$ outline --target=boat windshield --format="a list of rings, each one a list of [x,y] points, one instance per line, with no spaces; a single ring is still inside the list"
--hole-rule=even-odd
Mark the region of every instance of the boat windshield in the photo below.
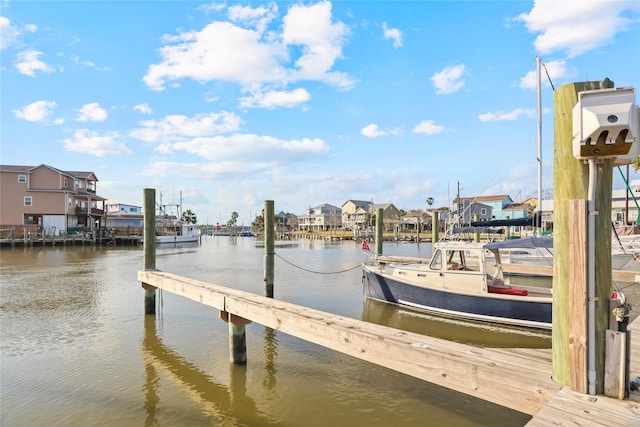
[[[442,252],[439,248],[436,252],[432,257],[430,264],[430,268],[434,270],[441,270],[442,268]]]
[[[478,272],[482,271],[482,262],[481,251],[455,248],[449,249],[443,248],[441,249],[437,249],[430,262],[430,268],[433,270],[442,270],[444,265],[446,265],[446,271],[471,271]]]

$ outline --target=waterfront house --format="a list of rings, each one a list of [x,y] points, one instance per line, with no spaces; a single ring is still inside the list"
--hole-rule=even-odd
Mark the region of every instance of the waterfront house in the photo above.
[[[384,218],[383,222],[385,231],[390,231],[394,230],[395,226],[399,224],[402,213],[392,203],[374,204],[374,202],[354,200],[350,199],[343,203],[342,208],[342,225],[344,230],[352,230],[365,229],[373,226],[373,217],[379,208],[383,209],[383,214]],[[367,221],[371,222],[368,225]]]
[[[509,195],[490,195],[488,196],[481,196],[469,198],[456,198],[454,201],[454,207],[453,212],[460,212],[460,224],[468,224],[472,219],[474,214],[478,214],[480,220],[497,219],[504,219],[508,216],[512,219],[522,218],[527,216],[525,211],[524,215],[520,212],[516,210],[509,210],[509,207],[515,203]],[[485,205],[485,211],[482,210],[482,206],[478,206],[478,209],[467,209],[473,203]],[[512,215],[521,215],[519,216],[510,216]]]
[[[298,217],[298,230],[315,231],[326,231],[334,229],[341,229],[342,209],[333,205],[326,203],[320,205],[307,209],[306,213]]]
[[[477,200],[480,198],[456,198],[454,201],[454,206],[450,218],[453,224],[465,226],[475,219],[476,214],[479,221],[489,220],[495,217],[493,207],[492,205],[501,203],[501,201],[494,200],[491,204],[482,203]]]
[[[403,214],[399,223],[399,230],[402,232],[415,232],[418,227],[423,232],[430,228],[432,220],[430,210],[422,210],[418,209],[416,210],[412,210]]]
[[[97,177],[93,172],[75,171],[64,171],[45,164],[34,166],[0,165],[0,229],[15,229],[19,235],[25,230],[48,236],[58,236],[64,233],[73,233],[79,231],[97,233],[104,225],[106,198],[97,195]]]
[[[142,207],[139,206],[117,203],[106,205],[106,228],[111,231],[113,228],[116,234],[137,234],[141,233],[144,221],[144,217]]]

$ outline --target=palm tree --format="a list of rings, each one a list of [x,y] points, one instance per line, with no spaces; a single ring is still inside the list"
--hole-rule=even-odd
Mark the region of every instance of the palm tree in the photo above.
[[[234,232],[233,234],[235,234],[235,227],[237,223],[237,218],[238,220],[239,215],[237,212],[233,211],[231,214],[231,218],[227,221],[227,226],[229,230],[232,228],[233,228]]]
[[[184,212],[183,212],[181,217],[181,221],[188,223],[196,224],[197,222],[197,218],[196,214],[189,209]]]

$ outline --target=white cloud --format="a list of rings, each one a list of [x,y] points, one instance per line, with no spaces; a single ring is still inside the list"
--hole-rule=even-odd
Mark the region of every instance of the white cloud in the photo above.
[[[38,58],[44,53],[37,51],[29,50],[27,51],[23,51],[17,54],[15,66],[21,74],[27,75],[35,78],[36,71],[39,71],[47,73],[53,72],[54,69]]]
[[[308,161],[326,156],[330,147],[320,139],[305,138],[298,140],[284,140],[268,136],[263,136],[251,134],[235,134],[227,136],[201,137],[190,140],[164,144],[158,147],[157,154],[166,154],[173,158],[177,152],[187,153],[199,158],[205,162],[181,162],[157,160],[146,167],[142,173],[146,175],[159,175],[164,177],[179,176],[186,178],[208,179],[241,177],[246,181],[249,175],[254,175],[269,172],[283,165]]]
[[[399,135],[402,131],[398,128],[387,130],[383,130],[379,129],[377,124],[370,124],[361,129],[360,133],[364,136],[370,138],[375,138],[383,136],[392,135]]]
[[[237,22],[256,28],[260,33],[264,32],[270,22],[274,20],[278,9],[277,4],[272,3],[267,7],[259,7],[253,8],[249,6],[234,5],[229,7],[228,12],[228,16],[232,21]]]
[[[516,120],[521,116],[526,116],[532,118],[536,116],[536,109],[524,109],[516,109],[512,111],[506,112],[486,113],[478,115],[478,119],[483,122],[496,121],[512,121]]]
[[[539,33],[535,40],[534,45],[537,51],[543,55],[558,52],[564,52],[569,57],[575,57],[611,42],[617,32],[625,31],[638,22],[638,15],[628,17],[634,13],[640,12],[640,3],[636,1],[617,1],[601,0],[579,1],[546,1],[536,0],[533,7],[529,13],[523,13],[514,19],[523,22],[528,30],[533,33]]]
[[[174,151],[179,151],[199,156],[205,159],[220,161],[231,160],[236,161],[275,164],[295,162],[326,155],[330,149],[323,140],[316,138],[305,138],[298,140],[284,140],[269,136],[264,136],[252,134],[234,134],[227,136],[201,137],[189,140],[172,143],[170,148]]]
[[[98,103],[90,103],[82,106],[78,111],[78,115],[75,120],[77,121],[84,122],[92,121],[93,122],[101,122],[106,120],[108,116],[106,110],[100,107]]]
[[[187,138],[209,136],[232,132],[238,130],[241,123],[240,117],[233,113],[224,112],[218,113],[198,114],[193,117],[189,117],[182,115],[170,115],[159,121],[153,120],[140,121],[141,128],[131,132],[129,136],[148,142],[163,142],[180,140]]]
[[[296,45],[301,47],[303,53],[295,62],[297,69],[289,74],[292,80],[318,80],[347,89],[353,85],[352,81],[343,73],[329,71],[337,59],[342,57],[342,47],[349,33],[348,27],[342,22],[331,23],[332,7],[331,2],[326,1],[307,6],[300,4],[296,4],[291,7],[283,20],[283,27],[282,40],[287,45]]]
[[[122,143],[117,141],[120,135],[116,132],[108,132],[102,135],[87,129],[79,129],[74,132],[73,138],[67,138],[63,140],[65,150],[90,154],[99,157],[103,157],[107,155],[129,155],[134,153]]]
[[[2,34],[2,37],[0,37],[0,51],[8,48],[17,44],[19,38],[20,32],[16,27],[12,26],[10,21],[7,17],[0,16],[0,34]]]
[[[41,122],[45,120],[48,116],[52,114],[52,109],[57,106],[56,102],[52,101],[45,101],[43,100],[34,102],[26,106],[20,110],[13,110],[16,116],[17,117],[28,121],[35,122]]]
[[[204,11],[205,13],[214,12],[218,12],[225,9],[226,6],[225,3],[212,2],[212,3],[202,5],[197,7],[198,8],[195,9]]]
[[[386,132],[379,130],[377,125],[375,124],[371,124],[362,128],[360,133],[364,136],[371,138],[375,138],[386,135]]]
[[[454,93],[461,89],[464,86],[465,82],[462,78],[465,68],[465,64],[458,64],[460,65],[450,66],[445,68],[441,71],[434,74],[430,79],[432,81],[437,94],[449,94]]]
[[[190,78],[200,82],[207,82],[213,80],[222,80],[233,81],[247,87],[256,83],[261,84],[268,81],[281,81],[285,79],[286,72],[281,63],[287,56],[286,49],[281,45],[261,42],[261,34],[254,30],[244,29],[227,22],[213,22],[198,32],[194,31],[182,34],[165,40],[172,41],[160,49],[162,60],[159,64],[152,64],[143,78],[143,82],[152,90],[164,90],[165,82],[186,78]]]
[[[149,66],[143,81],[151,90],[164,90],[167,84],[185,78],[190,78],[202,83],[218,80],[238,83],[243,91],[253,93],[286,92],[286,86],[292,82],[304,80],[319,81],[345,89],[352,87],[354,83],[346,73],[332,71],[335,61],[342,56],[342,46],[349,31],[342,22],[332,22],[331,3],[321,2],[307,6],[298,3],[290,7],[280,26],[274,25],[277,29],[268,31],[266,27],[274,19],[277,8],[275,3],[266,8],[251,8],[236,6],[229,8],[229,15],[235,22],[214,21],[199,31],[193,31],[162,37],[165,45],[159,50],[162,60]],[[291,57],[295,51],[298,57]]]
[[[567,70],[567,65],[565,61],[552,61],[548,63],[544,62],[541,65],[541,83],[545,86],[549,86],[549,79],[553,82],[554,86],[558,86],[556,83],[557,81],[564,80],[576,74]],[[536,71],[529,71],[524,77],[522,77],[519,86],[524,89],[536,89],[537,87]],[[546,76],[548,72],[549,77]]]
[[[393,40],[393,44],[394,48],[402,47],[403,43],[403,37],[402,33],[399,29],[395,28],[389,28],[386,22],[383,22],[383,26],[384,38],[387,39]]]
[[[88,66],[86,67],[94,68],[96,67],[95,63],[92,62],[87,60],[81,60],[78,55],[71,55],[71,60],[75,63],[81,65]]]
[[[142,114],[149,115],[153,113],[153,111],[149,105],[145,103],[141,104],[139,104],[134,106],[132,109],[133,111],[137,111]]]
[[[424,120],[414,127],[413,132],[416,133],[422,133],[430,135],[441,133],[444,129],[444,127],[440,125],[436,125],[433,120]]]
[[[259,93],[253,94],[249,97],[243,97],[239,98],[239,103],[241,107],[250,108],[266,108],[270,109],[278,107],[294,107],[297,105],[307,102],[311,97],[307,90],[299,88],[292,91],[271,91],[264,93]]]

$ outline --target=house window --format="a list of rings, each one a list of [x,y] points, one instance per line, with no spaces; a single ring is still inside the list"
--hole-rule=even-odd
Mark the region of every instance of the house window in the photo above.
[[[25,196],[24,199],[24,206],[31,206],[33,205],[32,200],[32,196]]]
[[[26,183],[27,179],[26,175],[18,175],[18,182],[21,183]]]
[[[482,215],[486,215],[487,211],[486,213],[486,208],[481,208],[480,213]]]
[[[65,188],[68,187],[68,178],[65,177],[64,180],[64,186]]]

